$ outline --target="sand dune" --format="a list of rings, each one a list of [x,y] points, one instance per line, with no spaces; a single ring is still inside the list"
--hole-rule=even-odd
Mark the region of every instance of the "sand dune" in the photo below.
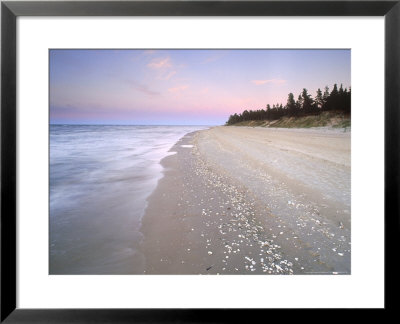
[[[150,198],[142,229],[145,238],[142,246],[146,259],[146,273],[195,274],[199,273],[242,274],[315,274],[350,273],[351,187],[350,133],[342,130],[316,129],[278,129],[239,127],[216,127],[209,130],[189,134],[171,149],[177,153],[164,159],[162,163],[166,167],[165,175]]]

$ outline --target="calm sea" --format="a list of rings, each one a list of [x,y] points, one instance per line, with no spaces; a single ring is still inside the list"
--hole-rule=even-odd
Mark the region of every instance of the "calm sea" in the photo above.
[[[142,237],[140,230],[141,220],[146,207],[146,200],[155,188],[162,175],[161,159],[173,152],[167,152],[181,137],[190,132],[208,128],[200,126],[94,126],[50,125],[50,274],[128,274],[143,273],[145,260],[137,249]]]

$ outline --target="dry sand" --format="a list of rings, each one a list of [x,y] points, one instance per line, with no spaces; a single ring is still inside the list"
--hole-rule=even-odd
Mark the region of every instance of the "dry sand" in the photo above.
[[[164,176],[151,196],[142,224],[144,239],[141,249],[146,259],[146,273],[159,274],[350,274],[351,262],[350,182],[351,178],[350,141],[351,133],[342,129],[281,129],[238,127],[214,127],[213,129],[187,134],[172,149],[176,154],[166,157],[161,163],[165,167]]]

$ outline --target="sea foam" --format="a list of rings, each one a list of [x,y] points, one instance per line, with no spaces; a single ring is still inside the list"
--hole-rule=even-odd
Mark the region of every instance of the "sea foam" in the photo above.
[[[50,125],[50,274],[105,274],[142,273],[145,262],[138,249],[142,236],[140,232],[141,219],[146,207],[146,199],[156,187],[158,181],[162,176],[161,159],[169,154],[169,150],[181,137],[190,132],[207,128],[198,126],[73,126]]]

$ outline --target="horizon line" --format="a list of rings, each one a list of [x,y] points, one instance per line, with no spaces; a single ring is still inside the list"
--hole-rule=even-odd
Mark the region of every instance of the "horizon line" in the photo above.
[[[210,125],[204,124],[110,124],[82,123],[49,123],[50,126],[56,125],[79,126],[218,126],[221,124],[208,124]]]

